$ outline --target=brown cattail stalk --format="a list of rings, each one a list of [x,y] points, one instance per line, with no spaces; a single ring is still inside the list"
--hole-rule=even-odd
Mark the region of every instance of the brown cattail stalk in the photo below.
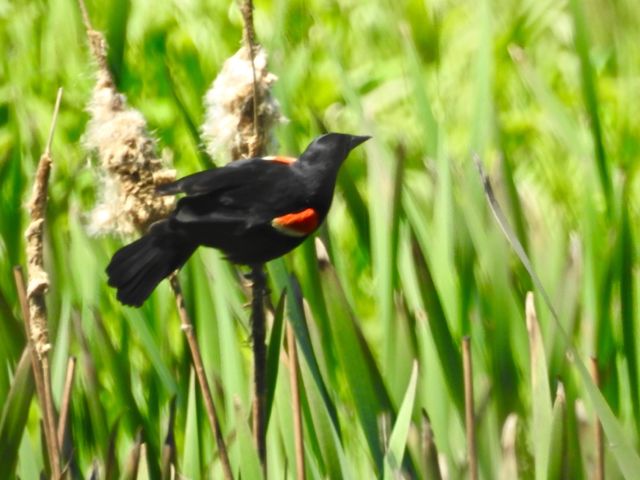
[[[465,418],[467,438],[468,459],[469,467],[469,476],[470,480],[477,480],[478,476],[478,470],[476,449],[474,404],[473,381],[472,360],[470,339],[468,336],[463,338],[462,346],[463,358],[464,383],[465,397]]]
[[[251,0],[244,0],[240,7],[244,22],[244,44],[233,56],[226,60],[222,68],[205,97],[206,116],[202,132],[209,154],[214,158],[222,155],[232,160],[263,156],[274,141],[272,129],[282,119],[278,105],[271,93],[271,87],[277,78],[267,70],[266,53],[256,42],[253,20],[253,5]],[[254,439],[263,470],[266,474],[266,359],[264,303],[266,288],[266,280],[263,264],[253,265],[250,277],[252,281],[252,311],[251,318],[254,373],[253,428]]]
[[[49,340],[46,306],[44,295],[48,289],[49,285],[48,275],[44,269],[43,250],[44,227],[48,189],[48,183],[52,162],[51,147],[63,90],[59,88],[58,92],[49,135],[44,152],[40,158],[29,205],[31,221],[25,233],[27,244],[28,278],[26,297],[29,313],[27,321],[29,326],[29,337],[39,365],[41,383],[39,393],[43,410],[45,436],[51,468],[52,478],[57,479],[61,477],[59,447],[56,429],[55,410],[51,388],[49,358],[48,354],[51,347]]]
[[[67,431],[67,422],[71,399],[71,394],[74,380],[76,363],[76,358],[72,356],[68,360],[60,411],[57,430],[58,441],[60,445],[63,445]]]
[[[23,272],[19,265],[14,268],[14,279],[21,308],[22,315],[25,327],[26,337],[30,352],[31,362],[37,396],[39,401],[41,410],[44,416],[46,411],[46,407],[44,401],[46,397],[44,386],[43,371],[31,335],[31,330],[29,306],[27,299],[27,292]],[[50,457],[52,454],[49,443],[45,434],[45,441],[47,448],[47,453]],[[44,429],[46,422],[39,422]]]
[[[89,107],[91,118],[85,139],[86,147],[97,152],[104,172],[103,202],[93,212],[92,229],[99,234],[109,230],[123,234],[144,233],[152,223],[167,216],[175,207],[175,198],[170,196],[159,196],[155,193],[158,186],[175,180],[175,170],[163,168],[164,161],[155,155],[156,141],[149,135],[144,118],[140,112],[127,106],[124,96],[117,91],[107,64],[106,55],[107,45],[103,35],[92,28],[84,3],[79,1],[92,53],[98,65],[97,80]],[[185,334],[212,430],[217,445],[224,474],[227,480],[233,478],[226,447],[220,429],[220,424],[214,404],[191,320],[185,308],[178,277],[174,273],[169,281],[175,296],[182,329]]]
[[[62,469],[64,474],[68,472],[71,478],[75,478],[79,476],[79,471],[74,458],[74,451],[72,443],[72,438],[68,418],[71,402],[71,395],[75,376],[76,364],[76,358],[72,356],[68,359],[64,385],[57,428],[57,435],[60,448]]]
[[[254,375],[253,422],[253,435],[264,475],[266,476],[266,416],[267,380],[266,371],[267,359],[266,336],[266,324],[264,312],[264,301],[266,286],[266,278],[263,265],[259,264],[252,267],[250,277],[252,281],[251,324],[251,330],[253,353]]]
[[[221,432],[220,425],[209,385],[192,323],[184,304],[184,299],[177,275],[173,274],[170,278],[170,284],[175,296],[177,307],[181,321],[181,328],[185,334],[189,346],[196,375],[205,404],[207,414],[218,449],[219,454],[225,479],[233,479],[233,476],[224,439]]]
[[[443,479],[440,470],[437,448],[434,439],[434,435],[430,420],[426,410],[422,409],[421,436],[421,449],[422,459],[426,474],[426,478],[436,480]]]
[[[243,0],[240,7],[244,22],[243,45],[234,55],[227,59],[204,99],[206,113],[201,132],[209,153],[213,158],[222,156],[231,160],[263,156],[274,142],[273,127],[282,120],[278,103],[271,94],[271,88],[277,77],[268,71],[266,52],[257,44],[253,20],[253,4],[251,0]],[[263,470],[266,474],[266,359],[264,302],[266,289],[266,278],[263,264],[253,265],[249,276],[252,280],[252,312],[251,316],[254,372],[253,434]]]
[[[306,476],[305,470],[304,447],[304,441],[299,387],[298,378],[298,362],[296,342],[293,329],[290,324],[287,324],[287,330],[286,330],[289,355],[289,366],[292,401],[292,408],[294,428],[294,433],[297,479],[300,480],[305,480]]]
[[[39,363],[37,354],[31,340],[31,331],[29,313],[29,307],[27,301],[26,287],[23,272],[21,266],[14,266],[14,279],[21,309],[23,320],[25,326],[26,338],[30,348],[30,354],[32,367],[37,395],[42,409],[44,412],[44,405],[42,401],[45,397],[44,392],[42,370]]]
[[[141,430],[138,430],[134,444],[130,451],[126,460],[125,467],[122,476],[123,479],[128,480],[135,480],[138,478],[138,474],[140,466],[140,458],[143,457],[142,450],[143,445],[142,440],[142,434]]]
[[[252,265],[251,277],[253,281],[252,292],[252,313],[251,317],[252,329],[252,340],[254,363],[253,434],[264,476],[266,477],[267,467],[266,442],[266,423],[267,373],[266,324],[264,312],[264,298],[266,290],[266,278],[263,264]],[[252,77],[252,117],[251,127],[252,135],[244,135],[249,157],[254,157],[265,154],[266,144],[263,125],[260,124],[258,114],[259,94],[255,64],[256,47],[255,42],[255,31],[253,23],[253,0],[246,0],[242,3],[241,10],[244,21],[244,42],[249,55]]]

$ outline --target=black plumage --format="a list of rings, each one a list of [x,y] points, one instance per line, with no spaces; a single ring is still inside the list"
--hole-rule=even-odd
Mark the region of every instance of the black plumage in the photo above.
[[[324,220],[330,208],[338,170],[351,150],[370,137],[330,133],[315,139],[297,160],[284,157],[267,157],[235,161],[223,167],[196,173],[159,188],[157,193],[165,195],[184,193],[172,214],[166,219],[154,224],[144,236],[116,252],[107,268],[110,286],[117,288],[117,298],[125,305],[140,306],[152,292],[160,281],[185,263],[199,245],[220,249],[229,260],[235,263],[252,265],[265,262],[283,255],[302,243]]]

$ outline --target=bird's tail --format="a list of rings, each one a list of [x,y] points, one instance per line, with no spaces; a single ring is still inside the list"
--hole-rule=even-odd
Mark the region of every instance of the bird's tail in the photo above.
[[[117,299],[123,304],[137,307],[141,306],[161,281],[183,265],[192,254],[197,246],[180,234],[171,229],[168,220],[163,220],[153,225],[147,234],[134,242],[122,248],[115,253],[106,270],[109,285],[117,289]]]

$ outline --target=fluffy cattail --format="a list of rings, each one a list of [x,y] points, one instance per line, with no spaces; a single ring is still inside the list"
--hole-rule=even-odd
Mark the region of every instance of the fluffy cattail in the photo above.
[[[271,87],[278,78],[267,70],[267,55],[262,47],[254,46],[255,85],[257,93],[257,114],[254,120],[254,76],[252,67],[250,46],[243,45],[236,53],[225,61],[222,69],[207,92],[204,100],[206,111],[205,121],[201,131],[209,154],[213,158],[222,157],[227,160],[233,160],[261,154],[274,147],[275,141],[272,128],[283,119],[278,102],[271,93]],[[262,133],[256,136],[256,131]]]
[[[131,234],[137,231],[143,232],[154,222],[167,216],[174,207],[175,201],[173,197],[156,196],[156,186],[173,181],[176,175],[175,170],[164,168],[165,162],[156,153],[156,142],[149,134],[145,119],[139,111],[127,106],[125,97],[117,91],[106,63],[106,42],[102,34],[88,27],[88,34],[92,52],[98,63],[97,81],[87,109],[91,116],[84,139],[84,146],[97,154],[103,173],[100,183],[99,203],[90,215],[90,230],[95,234],[113,233]]]

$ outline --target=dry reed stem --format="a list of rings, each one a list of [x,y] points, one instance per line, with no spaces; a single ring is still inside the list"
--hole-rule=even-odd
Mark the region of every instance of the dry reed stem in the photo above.
[[[29,309],[27,301],[26,289],[24,277],[22,269],[20,266],[14,266],[14,279],[18,296],[25,328],[26,338],[30,348],[30,352],[32,367],[37,394],[43,411],[45,406],[41,403],[44,398],[42,370],[38,361],[38,357],[32,342],[30,333],[31,331],[29,313]]]
[[[175,273],[170,276],[170,284],[175,296],[177,309],[181,320],[181,328],[186,336],[196,374],[202,395],[204,400],[208,418],[217,446],[222,466],[223,473],[226,480],[233,479],[233,476],[224,439],[221,432],[219,420],[213,400],[196,337],[194,331],[193,325],[184,304],[184,298],[177,275]]]
[[[266,146],[266,138],[264,126],[260,124],[258,113],[258,106],[260,102],[260,90],[258,87],[255,62],[255,58],[257,47],[255,36],[255,30],[253,22],[253,4],[252,0],[244,0],[241,6],[241,11],[243,18],[244,27],[243,40],[248,51],[249,59],[251,64],[252,82],[252,93],[251,97],[252,103],[252,111],[251,126],[252,136],[244,135],[243,139],[247,146],[248,154],[249,157],[257,157],[265,154]]]
[[[537,316],[533,292],[529,291],[526,296],[525,303],[526,326],[528,334],[529,340],[530,355],[531,371],[534,372],[538,370],[538,366],[540,362],[544,362],[544,351],[541,351],[543,344],[541,336],[540,327]],[[539,380],[540,380],[537,375],[532,375],[532,387],[535,389]]]
[[[72,443],[72,438],[68,418],[71,401],[71,394],[75,376],[76,364],[76,358],[72,356],[68,360],[61,402],[57,428],[57,434],[60,451],[62,470],[63,475],[68,475],[72,478],[76,478],[80,475],[77,465],[74,460],[74,451]]]
[[[31,335],[30,316],[29,307],[27,299],[27,292],[23,272],[21,266],[14,266],[14,279],[18,296],[25,328],[26,337],[30,355],[32,368],[37,396],[43,416],[46,410],[44,400],[46,398],[44,386],[43,372],[38,357]],[[51,456],[52,453],[49,447],[50,445],[45,436],[45,443],[47,447],[47,455]],[[41,421],[40,424],[43,430],[45,423]]]
[[[170,213],[176,200],[172,197],[160,197],[155,194],[155,186],[174,180],[176,172],[162,169],[161,160],[155,157],[155,142],[147,133],[145,120],[139,112],[126,107],[124,97],[116,91],[106,60],[106,43],[102,34],[92,28],[83,0],[79,1],[92,53],[98,64],[98,78],[90,108],[92,119],[87,137],[88,146],[97,149],[104,167],[119,192],[118,197],[121,207],[117,212],[106,210],[108,219],[117,221],[122,228],[117,229],[122,233],[131,233],[131,229],[144,233],[148,225]],[[212,430],[219,452],[224,476],[228,480],[233,478],[226,448],[220,430],[220,426],[191,320],[184,306],[184,300],[178,278],[174,273],[170,280],[181,322],[181,328],[185,334]]]
[[[266,477],[267,466],[266,459],[266,419],[267,377],[266,373],[267,359],[266,336],[266,324],[264,312],[264,298],[266,290],[266,278],[262,264],[253,266],[250,276],[252,283],[252,296],[251,331],[253,352],[254,374],[253,378],[254,384],[253,413],[253,434],[264,476]]]
[[[266,53],[257,45],[253,20],[253,3],[249,0],[243,0],[240,7],[244,22],[243,45],[238,52],[228,59],[205,96],[206,117],[202,130],[207,150],[212,157],[227,154],[233,160],[264,155],[268,147],[274,141],[269,131],[281,118],[278,104],[270,93],[270,88],[277,78],[267,70]],[[266,278],[263,271],[263,265],[254,265],[250,275],[253,279],[252,290],[252,311],[251,318],[254,374],[253,417],[253,435],[263,471],[266,475],[266,356],[264,302],[266,287]]]
[[[266,326],[264,311],[264,298],[266,290],[266,278],[263,264],[252,266],[251,277],[253,282],[252,291],[252,312],[251,317],[254,372],[253,435],[265,479],[266,478],[267,468],[266,435],[266,425],[267,371]],[[252,130],[253,134],[250,138],[245,135],[244,140],[247,145],[249,157],[264,155],[267,141],[264,125],[259,122],[258,111],[259,98],[260,92],[258,88],[254,58],[256,51],[255,29],[253,22],[253,0],[244,0],[241,6],[241,11],[244,22],[244,43],[249,52],[253,82],[252,98],[253,106]]]
[[[67,432],[67,422],[71,399],[71,395],[75,374],[76,358],[72,356],[68,360],[64,386],[58,423],[57,434],[59,444],[63,446]]]
[[[503,425],[500,439],[502,454],[502,460],[499,471],[499,478],[503,480],[518,478],[518,461],[517,444],[518,424],[519,420],[517,414],[511,412],[507,417]]]
[[[42,400],[46,442],[51,466],[52,478],[57,479],[61,477],[59,447],[56,430],[55,409],[51,390],[50,369],[48,353],[51,348],[49,341],[46,305],[44,295],[48,289],[49,285],[48,275],[44,269],[43,246],[44,226],[46,210],[48,183],[52,162],[51,147],[62,95],[61,87],[58,91],[48,138],[44,152],[40,158],[37,169],[30,201],[28,205],[31,221],[25,233],[27,244],[26,248],[28,267],[28,278],[26,299],[29,309],[29,322],[30,330],[29,334],[42,374]]]
[[[293,329],[289,323],[287,323],[287,340],[289,355],[289,366],[292,402],[292,406],[294,429],[294,436],[297,478],[299,480],[305,480],[306,476],[305,468],[304,447],[304,441],[302,420],[298,374],[298,361],[296,341]]]
[[[255,66],[254,58],[256,53],[255,48],[256,44],[255,39],[255,29],[253,21],[253,4],[252,0],[245,0],[240,7],[244,22],[244,35],[243,42],[248,46],[251,63],[252,80],[253,96],[252,94],[253,112],[253,135],[256,142],[252,146],[254,151],[258,149],[257,140],[259,136],[258,109],[258,90]],[[256,156],[256,152],[250,152],[250,157]]]
[[[437,448],[434,439],[434,435],[430,420],[426,410],[422,409],[421,434],[421,448],[422,460],[424,465],[427,478],[435,480],[442,479],[442,476],[440,471]]]
[[[122,478],[126,480],[133,480],[137,479],[140,466],[140,459],[143,455],[142,448],[143,445],[142,440],[142,434],[141,430],[138,430],[135,441],[134,445],[130,451],[126,461],[124,470],[122,474]]]
[[[605,480],[605,460],[604,439],[603,426],[596,415],[595,434],[595,442],[596,452],[594,478],[596,480]],[[600,389],[601,386],[600,375],[597,358],[593,357],[590,357],[590,368],[592,377],[597,388]]]
[[[465,417],[468,455],[469,471],[469,478],[472,480],[477,480],[478,476],[478,469],[476,449],[475,426],[473,380],[472,362],[470,338],[467,335],[462,342],[464,380],[465,402]]]
[[[161,478],[164,480],[175,478],[175,473],[177,468],[176,455],[175,432],[174,434],[177,398],[175,395],[171,400],[170,405],[169,419],[167,428],[167,432],[162,449],[161,460]]]
[[[549,470],[548,475],[551,478],[569,479],[569,474],[568,441],[567,412],[567,402],[565,389],[562,382],[558,381],[555,398],[553,404],[553,420],[552,427],[551,446],[560,449],[560,452],[553,451],[549,458],[549,462],[548,466]],[[561,430],[560,444],[557,446],[554,436],[556,417],[556,412],[560,412]],[[560,464],[556,465],[558,470],[551,468],[554,461],[554,454],[560,454]]]

